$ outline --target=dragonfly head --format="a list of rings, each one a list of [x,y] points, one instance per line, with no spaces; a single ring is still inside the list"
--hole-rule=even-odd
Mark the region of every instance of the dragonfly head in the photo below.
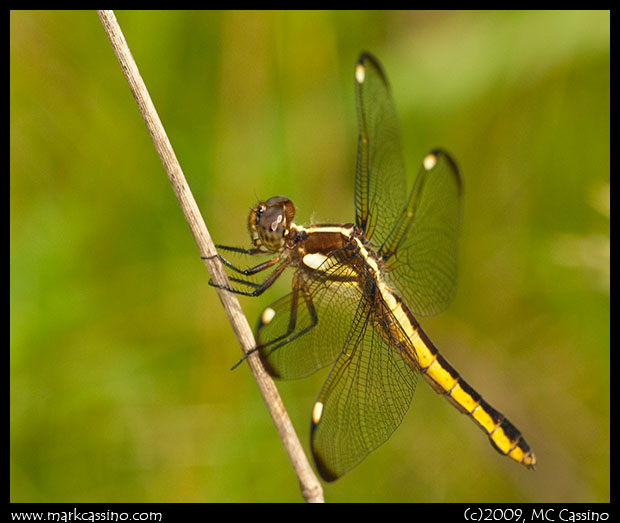
[[[293,204],[288,198],[281,196],[276,196],[269,199],[265,202],[259,202],[250,212],[248,219],[248,227],[253,244],[258,249],[265,252],[276,252],[280,250],[284,247],[295,213],[295,209]]]

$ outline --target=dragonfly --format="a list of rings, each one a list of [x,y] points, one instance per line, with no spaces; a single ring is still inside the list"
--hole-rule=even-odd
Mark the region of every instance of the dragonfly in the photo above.
[[[388,80],[378,60],[368,52],[360,54],[354,70],[358,126],[358,141],[354,191],[355,223],[342,224],[316,224],[305,227],[294,223],[295,207],[289,198],[279,195],[257,203],[250,212],[247,223],[253,246],[249,249],[218,245],[218,251],[270,258],[243,270],[218,253],[219,260],[231,270],[230,285],[221,288],[242,295],[258,297],[292,267],[291,291],[264,309],[257,322],[255,348],[266,370],[275,378],[300,379],[330,365],[331,369],[311,410],[311,450],[318,472],[325,481],[334,481],[350,470],[390,437],[403,419],[411,403],[419,376],[482,429],[498,452],[533,470],[537,459],[518,429],[465,381],[450,363],[442,356],[414,317],[434,315],[445,309],[455,294],[462,183],[460,172],[453,158],[442,149],[433,149],[424,158],[412,187],[408,193],[397,115]],[[256,281],[262,272],[271,270],[265,279]]]

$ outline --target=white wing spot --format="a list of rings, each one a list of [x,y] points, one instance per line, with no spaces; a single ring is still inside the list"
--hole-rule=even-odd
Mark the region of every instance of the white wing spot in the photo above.
[[[435,167],[435,166],[437,162],[437,157],[435,154],[431,153],[424,158],[423,162],[424,168],[428,171]]]
[[[261,316],[261,321],[263,325],[269,324],[272,321],[276,314],[276,311],[270,307],[267,307],[263,312]]]
[[[363,65],[361,64],[356,65],[355,74],[356,81],[360,84],[364,83],[365,77],[365,69]]]
[[[322,402],[316,402],[313,408],[312,413],[312,420],[315,425],[318,424],[321,418],[323,410],[323,406],[324,406]]]

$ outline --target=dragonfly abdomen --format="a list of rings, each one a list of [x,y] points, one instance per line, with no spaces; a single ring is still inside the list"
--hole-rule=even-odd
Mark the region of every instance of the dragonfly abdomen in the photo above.
[[[511,458],[529,468],[533,469],[536,462],[535,456],[517,428],[502,414],[485,401],[477,391],[467,383],[437,350],[421,328],[417,325],[417,336],[413,341],[416,353],[425,353],[429,355],[431,361],[424,367],[420,366],[419,370],[426,380],[438,393],[442,394],[459,410],[470,417],[487,435],[492,445],[498,452]]]
[[[496,450],[529,468],[534,469],[536,459],[529,446],[514,425],[480,396],[460,375],[439,352],[425,333],[401,299],[388,288],[383,281],[379,281],[378,286],[383,302],[399,325],[398,331],[391,329],[390,335],[401,349],[404,359],[424,376],[426,380],[438,393],[442,394],[459,410],[470,417],[487,435]]]

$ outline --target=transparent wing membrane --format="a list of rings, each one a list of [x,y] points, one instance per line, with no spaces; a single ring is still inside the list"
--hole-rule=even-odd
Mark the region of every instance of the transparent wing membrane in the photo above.
[[[387,440],[401,422],[409,406],[416,387],[417,375],[413,362],[406,360],[398,347],[398,343],[390,334],[395,324],[389,313],[381,313],[381,306],[368,301],[360,303],[343,349],[331,370],[317,400],[321,407],[321,417],[313,419],[311,440],[314,459],[323,478],[331,481],[341,476],[361,461],[365,456]]]
[[[427,155],[414,184],[406,205],[378,254],[386,261],[385,279],[401,297],[413,313],[426,316],[436,314],[447,307],[455,293],[457,277],[457,256],[461,214],[461,181],[457,166],[447,153],[436,149]]]
[[[350,269],[349,264],[337,263],[325,274],[317,271],[311,275],[297,273],[296,277],[303,279],[296,290],[268,306],[260,317],[256,332],[257,341],[262,361],[271,375],[284,379],[301,378],[333,363],[342,347],[361,296],[359,289],[355,282],[344,284],[332,279],[349,273]],[[332,257],[324,263],[333,263]]]
[[[406,180],[397,115],[387,79],[377,60],[367,53],[359,57],[355,77],[359,135],[355,187],[356,223],[364,230],[366,238],[379,248],[379,255],[390,262],[387,269],[391,271],[388,280],[406,301],[415,314],[432,315],[444,310],[454,295],[456,283],[457,241],[459,233],[461,181],[457,166],[447,153],[440,150],[432,151],[425,159],[410,193],[406,199]]]
[[[388,234],[396,218],[403,207],[406,193],[405,171],[397,115],[387,79],[380,65],[372,55],[365,53],[360,56],[355,73],[355,78],[358,124],[358,145],[355,186],[356,223],[364,230],[366,238],[379,246]]]
[[[337,251],[323,262],[323,269],[309,274],[302,271],[296,273],[295,291],[276,301],[266,308],[260,318],[256,329],[259,352],[265,366],[272,375],[284,379],[294,379],[309,375],[317,370],[333,363],[342,348],[361,297],[361,293],[355,279],[344,283],[343,279],[351,279],[350,253]]]

